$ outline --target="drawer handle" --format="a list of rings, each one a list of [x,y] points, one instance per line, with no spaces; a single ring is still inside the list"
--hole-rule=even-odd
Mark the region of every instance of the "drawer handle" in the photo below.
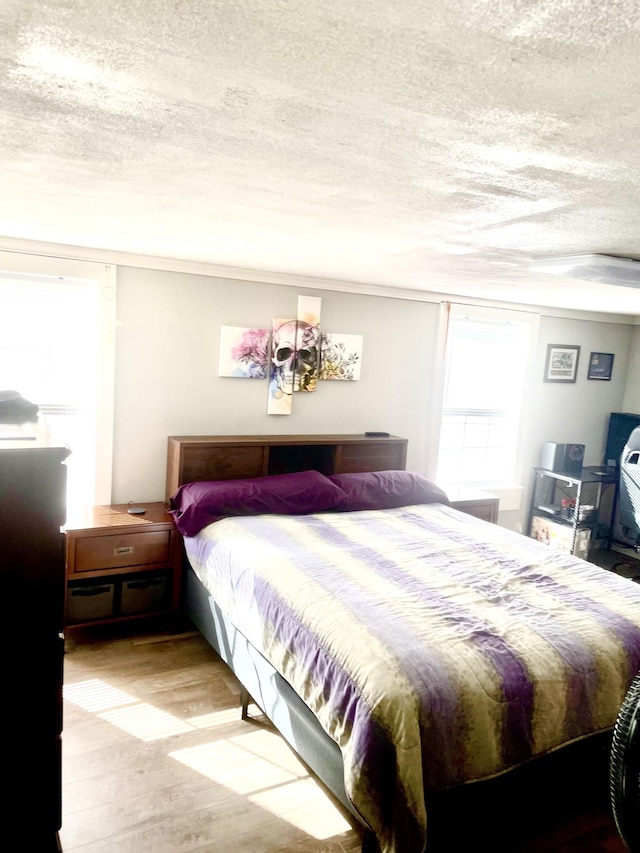
[[[79,588],[70,590],[70,595],[73,597],[81,596],[83,597],[101,595],[110,591],[111,587],[107,586],[94,586],[89,588]]]
[[[122,546],[114,549],[114,556],[119,556],[133,554],[134,552],[134,546]]]

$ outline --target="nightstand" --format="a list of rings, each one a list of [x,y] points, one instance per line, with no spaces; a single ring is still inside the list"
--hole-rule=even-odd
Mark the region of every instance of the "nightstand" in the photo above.
[[[451,506],[467,514],[492,523],[498,523],[499,497],[491,493],[465,486],[452,486],[444,489],[450,500]]]
[[[65,626],[72,627],[114,622],[165,614],[177,619],[180,607],[182,553],[181,542],[172,517],[162,502],[135,504],[146,511],[137,515],[128,514],[128,504],[87,507],[79,516],[69,518],[64,528],[66,539],[66,577],[67,585]]]

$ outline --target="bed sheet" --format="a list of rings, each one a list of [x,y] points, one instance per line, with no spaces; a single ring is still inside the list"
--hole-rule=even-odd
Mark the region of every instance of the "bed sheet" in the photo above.
[[[295,516],[268,515],[219,520],[193,537],[184,537],[187,554],[194,571],[234,624],[296,690],[343,753],[346,791],[355,809],[376,834],[383,853],[420,853],[426,846],[427,822],[424,793],[492,777],[567,744],[612,727],[628,686],[640,666],[640,587],[632,582],[515,533],[438,504],[384,510]]]

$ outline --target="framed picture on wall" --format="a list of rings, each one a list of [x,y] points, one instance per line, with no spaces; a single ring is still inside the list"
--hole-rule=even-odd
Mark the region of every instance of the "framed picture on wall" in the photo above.
[[[554,382],[575,383],[577,375],[577,369],[580,351],[580,346],[568,345],[551,345],[547,346],[547,352],[544,379],[545,382]]]
[[[614,358],[614,354],[608,353],[591,352],[589,361],[587,378],[597,380],[610,380],[611,378]]]

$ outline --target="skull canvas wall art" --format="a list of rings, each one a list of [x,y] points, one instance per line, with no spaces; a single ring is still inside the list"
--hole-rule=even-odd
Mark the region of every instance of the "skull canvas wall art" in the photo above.
[[[278,318],[274,318],[273,323],[270,374],[269,379],[268,414],[290,414],[292,409],[292,399],[294,387],[294,373],[295,369],[297,320]]]
[[[271,329],[259,329],[248,327],[221,326],[218,375],[239,378],[269,379],[267,413],[275,415],[291,415],[294,392],[315,392],[319,379],[356,380],[360,378],[363,336],[320,332],[321,298],[299,295],[296,318],[273,318]]]
[[[269,385],[268,414],[290,414],[292,410],[292,400],[294,391],[315,391],[319,372],[320,354],[320,331],[319,327],[321,298],[299,296],[296,320],[277,318],[273,320]]]

